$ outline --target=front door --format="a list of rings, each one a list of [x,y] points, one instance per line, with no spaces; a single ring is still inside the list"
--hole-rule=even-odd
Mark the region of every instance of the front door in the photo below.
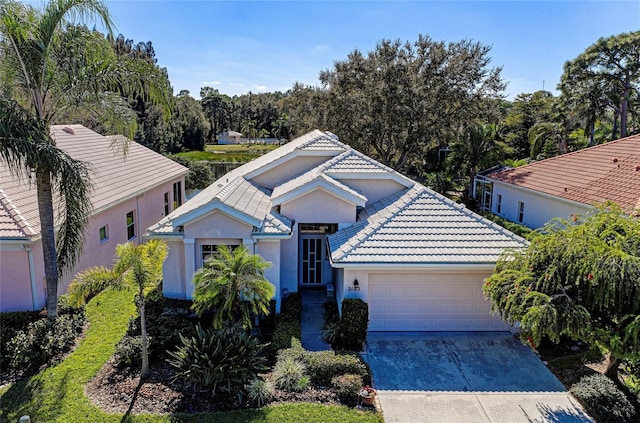
[[[302,286],[319,286],[323,284],[323,266],[325,258],[325,235],[300,235],[300,277],[299,281]]]

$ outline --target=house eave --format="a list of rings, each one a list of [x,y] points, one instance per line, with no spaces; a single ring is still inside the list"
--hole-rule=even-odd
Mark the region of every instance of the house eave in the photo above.
[[[491,178],[486,178],[490,182],[499,185],[507,186],[518,190],[545,198],[556,201],[558,201],[574,206],[585,207],[587,208],[591,205],[584,203],[558,196],[542,192],[542,191],[535,190],[511,183],[493,179]]]
[[[496,263],[494,262],[476,263],[456,263],[452,262],[432,263],[378,263],[356,262],[343,263],[341,262],[336,263],[332,261],[331,266],[335,268],[341,268],[359,270],[373,269],[380,270],[415,269],[444,270],[449,269],[472,270],[494,270]]]

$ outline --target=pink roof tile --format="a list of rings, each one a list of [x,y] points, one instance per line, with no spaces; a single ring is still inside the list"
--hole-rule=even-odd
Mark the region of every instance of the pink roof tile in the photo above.
[[[640,134],[537,162],[517,168],[489,174],[490,179],[511,184],[554,196],[589,205],[609,200],[620,204],[623,208],[632,210],[640,207]]]
[[[81,125],[53,125],[50,130],[58,146],[76,159],[91,163],[93,188],[91,195],[93,206],[96,212],[179,176],[187,174],[188,169],[169,159],[135,142],[130,142],[126,156],[114,147],[124,141],[125,137],[106,137],[96,133]],[[38,235],[40,228],[35,183],[31,183],[27,176],[17,178],[9,171],[4,163],[0,163],[0,238],[14,238],[20,233],[20,237]]]

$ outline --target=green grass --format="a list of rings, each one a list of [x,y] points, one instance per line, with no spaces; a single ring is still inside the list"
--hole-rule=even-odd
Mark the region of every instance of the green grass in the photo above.
[[[192,151],[177,153],[176,156],[198,161],[225,162],[236,162],[243,163],[247,162],[279,147],[278,145],[207,145],[204,151]]]
[[[256,410],[245,410],[220,413],[185,415],[152,415],[126,416],[115,414],[108,414],[95,406],[84,396],[84,387],[112,355],[116,344],[126,331],[128,320],[135,312],[132,293],[128,291],[106,291],[92,299],[86,307],[86,313],[90,326],[85,337],[76,350],[60,364],[50,368],[33,377],[4,388],[0,392],[0,422],[17,422],[22,415],[29,415],[33,422],[185,422],[218,422],[222,423],[263,422],[345,422],[382,423],[382,416],[341,407],[312,404],[291,404],[279,405]]]

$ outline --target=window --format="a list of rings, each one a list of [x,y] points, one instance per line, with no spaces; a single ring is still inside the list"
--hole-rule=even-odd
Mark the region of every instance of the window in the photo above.
[[[169,192],[165,192],[167,193],[164,193],[164,214],[165,216],[169,214],[170,210],[170,205]]]
[[[496,210],[496,214],[497,214],[501,213],[502,197],[502,195],[500,194],[497,195]]]
[[[203,268],[205,263],[205,262],[211,258],[214,257],[217,252],[219,245],[202,245],[201,248],[201,264]],[[227,245],[227,247],[233,251],[234,249],[238,247],[238,245]]]
[[[105,225],[99,229],[100,242],[102,243],[107,241],[108,239],[108,225]]]
[[[174,209],[178,208],[182,203],[182,189],[181,182],[177,182],[173,184],[173,193],[174,205]]]
[[[523,202],[518,202],[518,221],[519,223],[523,223],[524,219],[524,206],[525,206]]]
[[[136,235],[135,226],[134,211],[131,211],[127,213],[126,218],[127,228],[127,232],[128,240],[132,240]]]

